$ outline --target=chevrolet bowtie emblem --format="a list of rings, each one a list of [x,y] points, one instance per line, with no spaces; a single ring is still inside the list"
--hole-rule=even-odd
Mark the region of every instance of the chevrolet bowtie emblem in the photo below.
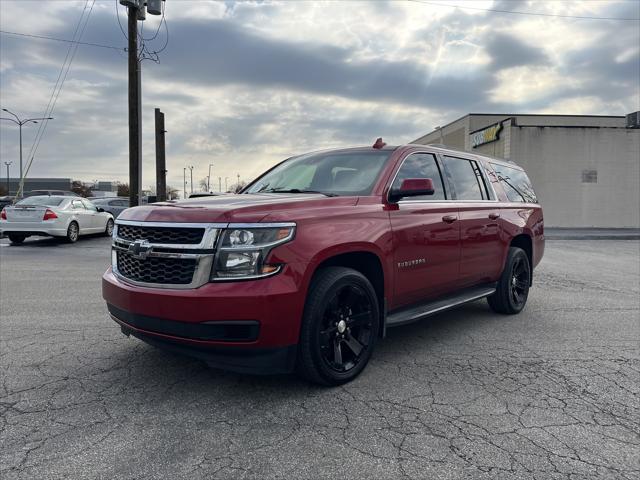
[[[153,247],[149,243],[147,240],[137,240],[128,245],[128,251],[134,258],[142,260],[146,259],[152,251]]]

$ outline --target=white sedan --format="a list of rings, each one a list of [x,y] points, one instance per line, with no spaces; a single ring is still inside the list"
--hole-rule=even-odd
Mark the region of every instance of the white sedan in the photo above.
[[[26,197],[14,205],[5,207],[0,214],[0,232],[8,236],[12,243],[21,244],[27,236],[49,236],[65,238],[70,243],[76,242],[80,235],[100,233],[110,236],[113,231],[114,221],[113,216],[86,199],[77,197],[51,195]]]

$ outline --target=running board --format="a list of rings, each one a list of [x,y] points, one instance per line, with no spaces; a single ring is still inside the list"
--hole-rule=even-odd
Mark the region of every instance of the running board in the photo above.
[[[486,284],[481,286],[471,288],[425,303],[404,308],[388,314],[386,320],[386,327],[394,327],[416,322],[426,317],[455,307],[470,302],[492,295],[496,290],[496,284]]]

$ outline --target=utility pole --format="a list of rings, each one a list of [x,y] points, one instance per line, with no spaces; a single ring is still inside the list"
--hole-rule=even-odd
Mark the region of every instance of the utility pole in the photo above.
[[[219,178],[219,191],[220,193],[222,192],[221,185],[222,179],[219,175],[218,180]]]
[[[188,167],[190,170],[190,193],[193,193],[193,166]]]
[[[9,168],[12,163],[13,162],[4,162],[4,163],[6,166],[7,174],[6,181],[7,195],[10,195],[10,186],[9,177],[10,179],[9,172]]]
[[[183,199],[186,199],[186,167],[183,167]]]
[[[130,206],[136,206],[140,204],[142,195],[142,146],[141,125],[142,121],[141,94],[141,60],[138,55],[138,40],[137,21],[145,21],[145,2],[148,6],[149,13],[153,15],[161,15],[161,0],[120,0],[120,4],[127,6],[128,26],[127,30],[128,44],[128,102],[129,136],[129,190]]]
[[[129,127],[129,187],[130,207],[137,206],[141,203],[139,193],[141,183],[140,174],[140,89],[139,76],[140,64],[138,58],[138,33],[137,29],[138,13],[138,6],[137,2],[127,2],[128,18],[128,105]]]
[[[156,150],[156,193],[157,201],[167,201],[166,182],[166,165],[165,142],[164,113],[161,112],[159,108],[155,108],[155,128]]]
[[[24,119],[20,119],[16,114],[5,108],[3,108],[2,111],[6,112],[13,116],[15,119],[3,117],[0,120],[7,120],[13,122],[19,126],[19,155],[20,177],[18,189],[16,193],[16,197],[22,190],[22,186],[24,181],[23,176],[23,161],[22,130],[22,126],[29,123],[37,123],[41,120],[50,120],[54,117],[44,117]]]
[[[208,192],[211,192],[210,185],[211,169],[213,166],[213,164],[209,164],[209,170],[207,178],[207,188]]]

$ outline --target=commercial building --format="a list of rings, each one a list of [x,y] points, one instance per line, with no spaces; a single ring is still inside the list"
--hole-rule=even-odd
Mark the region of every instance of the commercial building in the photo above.
[[[71,190],[72,182],[71,178],[38,178],[26,177],[24,183],[24,192],[28,192],[34,190],[56,190],[69,191]],[[8,189],[10,195],[15,195],[19,187],[20,178],[8,178]],[[0,179],[0,184],[7,187],[7,180],[6,177]]]
[[[412,142],[419,144],[441,144],[464,150],[511,160],[525,168],[531,179],[545,214],[545,225],[555,227],[640,228],[640,114],[636,113],[625,116],[531,115],[509,114],[468,114]]]

